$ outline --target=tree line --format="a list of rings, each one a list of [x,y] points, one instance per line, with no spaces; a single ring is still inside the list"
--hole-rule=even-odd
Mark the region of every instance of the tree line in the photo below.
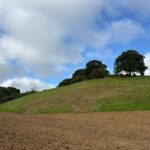
[[[16,88],[12,87],[0,87],[0,103],[3,103],[11,100],[19,96],[20,94],[20,90]]]
[[[30,91],[24,92],[26,93],[21,93],[19,89],[12,87],[0,87],[0,104],[2,104],[17,98],[28,95],[32,93],[35,93],[36,91],[37,90],[33,89]]]
[[[137,73],[141,75],[142,76],[144,76],[144,74],[147,68],[145,65],[144,60],[144,56],[134,50],[129,50],[125,52],[124,52],[119,56],[116,58],[114,66],[114,75],[117,76],[136,76]],[[107,66],[100,61],[96,60],[95,60],[88,62],[85,69],[81,69],[77,70],[73,73],[72,78],[66,79],[59,83],[58,87],[71,84],[85,80],[101,78],[103,78],[110,75],[109,71],[107,70]]]
[[[116,58],[114,68],[114,75],[117,76],[136,76],[136,73],[138,73],[142,76],[144,76],[145,71],[147,68],[145,65],[144,60],[144,56],[138,53],[137,51],[133,50],[129,50],[125,52],[124,52],[119,56]],[[76,70],[73,74],[71,78],[63,80],[64,81],[60,82],[58,86],[63,86],[71,84],[85,80],[95,79],[99,78],[103,78],[110,75],[109,71],[107,70],[107,66],[100,61],[96,60],[92,60],[87,63],[85,68],[83,69]],[[6,102],[14,99],[20,97],[25,96],[29,94],[37,92],[35,88],[31,89],[31,91],[28,91],[24,93],[21,93],[19,89],[12,87],[0,87],[0,104],[2,104]]]

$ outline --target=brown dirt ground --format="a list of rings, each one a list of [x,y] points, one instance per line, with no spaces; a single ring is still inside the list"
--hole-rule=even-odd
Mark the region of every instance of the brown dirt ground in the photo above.
[[[143,112],[130,112],[108,113],[98,113],[76,114],[70,114],[48,115],[20,115],[12,114],[0,113],[0,150],[70,150],[118,150],[116,149],[125,150],[150,150],[150,111],[145,111]]]

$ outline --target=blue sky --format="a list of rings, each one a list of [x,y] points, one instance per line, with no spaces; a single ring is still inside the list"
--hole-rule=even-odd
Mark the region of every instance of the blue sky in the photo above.
[[[145,63],[150,68],[150,48],[149,44],[150,38],[150,8],[149,10],[150,0],[128,0],[124,1],[116,0],[60,0],[43,0],[45,1],[37,0],[0,0],[0,53],[1,51],[0,60],[0,86],[14,86],[21,89],[23,91],[29,90],[35,86],[39,90],[51,88],[56,86],[59,82],[65,78],[69,78],[76,69],[83,68],[89,60],[96,59],[100,60],[107,65],[110,72],[112,72],[115,58],[123,52],[129,49],[133,49],[138,51],[145,56]],[[146,70],[146,75],[150,75],[150,70]]]

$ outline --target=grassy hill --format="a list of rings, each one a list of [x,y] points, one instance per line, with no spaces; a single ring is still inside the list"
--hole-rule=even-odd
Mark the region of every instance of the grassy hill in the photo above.
[[[37,114],[48,113],[57,113],[78,112],[82,112],[105,111],[117,111],[140,110],[150,110],[150,77],[136,77],[132,78],[108,78],[95,80],[85,81],[64,87],[61,87],[54,89],[32,94],[12,101],[4,104],[0,106],[0,111],[3,112],[27,113]]]

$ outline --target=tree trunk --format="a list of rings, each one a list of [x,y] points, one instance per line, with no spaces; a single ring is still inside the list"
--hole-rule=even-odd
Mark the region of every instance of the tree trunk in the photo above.
[[[141,72],[141,76],[144,76],[144,74],[145,73]]]
[[[131,70],[130,72],[129,70],[129,76],[133,75],[132,74]]]

